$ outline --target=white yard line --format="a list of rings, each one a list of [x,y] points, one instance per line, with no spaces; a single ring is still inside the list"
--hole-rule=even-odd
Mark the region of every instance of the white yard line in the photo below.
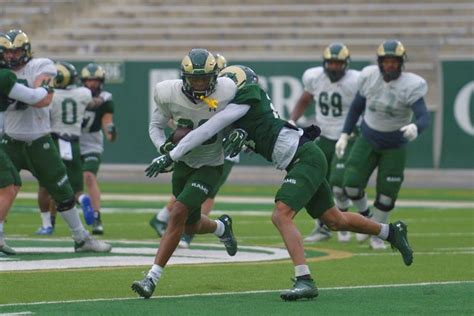
[[[441,285],[464,284],[472,284],[474,281],[469,281],[456,281],[434,282],[427,282],[415,283],[399,284],[377,285],[350,286],[342,287],[317,288],[322,291],[345,290],[371,289],[373,288],[390,288],[411,287],[424,286]],[[140,298],[134,297],[126,297],[124,298],[105,298],[93,299],[77,300],[55,301],[49,301],[25,303],[7,304],[0,304],[0,307],[19,306],[42,305],[71,303],[94,302],[135,300]],[[281,289],[279,290],[246,291],[238,292],[206,293],[177,295],[152,297],[151,299],[165,299],[176,298],[197,297],[216,296],[235,295],[250,294],[269,293],[282,291]]]
[[[474,208],[474,201],[444,201],[422,200],[397,200],[397,207],[416,207],[439,208]],[[104,201],[126,201],[149,202],[168,202],[170,196],[161,194],[130,194],[111,193],[107,194],[102,194],[100,198]],[[274,197],[252,196],[234,196],[218,195],[216,198],[216,202],[227,203],[250,204],[274,204]],[[20,192],[17,198],[24,199],[37,200],[37,193],[25,192]],[[371,203],[374,201],[368,201]]]

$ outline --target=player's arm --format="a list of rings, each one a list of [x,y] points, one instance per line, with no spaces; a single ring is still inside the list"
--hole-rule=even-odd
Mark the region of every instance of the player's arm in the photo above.
[[[247,113],[250,108],[250,105],[244,104],[237,104],[231,103],[223,110],[214,115],[202,125],[187,134],[169,154],[172,160],[178,160],[187,153],[207,140],[226,127],[242,117]]]
[[[351,104],[348,114],[346,118],[342,132],[348,135],[351,134],[353,130],[356,125],[359,118],[365,109],[366,105],[366,98],[362,97],[360,93],[358,92],[355,97]]]
[[[31,105],[35,107],[42,107],[46,106],[50,104],[54,93],[52,89],[48,89],[45,87],[40,87],[32,89],[21,84],[15,83],[8,95],[9,98]]]
[[[105,113],[102,118],[102,128],[105,135],[108,141],[113,142],[115,141],[117,137],[117,133],[115,125],[113,121],[113,114],[111,113]]]
[[[415,101],[411,106],[415,116],[415,122],[404,126],[399,129],[403,134],[403,135],[408,141],[412,141],[416,139],[420,133],[426,129],[429,125],[430,119],[426,105],[423,97]]]
[[[168,125],[169,120],[170,122],[171,115],[168,115],[162,111],[159,107],[155,107],[153,111],[150,119],[149,128],[149,135],[151,140],[159,152],[161,146],[165,143],[166,139],[165,130]]]
[[[289,122],[294,125],[297,121],[303,114],[306,110],[313,99],[313,94],[310,93],[306,91],[305,90],[298,100],[290,116],[290,120]]]

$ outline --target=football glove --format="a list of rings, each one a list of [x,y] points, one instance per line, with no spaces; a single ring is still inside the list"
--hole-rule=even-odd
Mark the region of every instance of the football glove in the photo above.
[[[112,123],[111,123],[107,125],[106,129],[109,134],[110,134],[111,138],[112,142],[113,141],[117,138],[117,131],[116,126]]]
[[[154,159],[153,160],[150,165],[146,168],[145,172],[147,177],[156,177],[159,173],[163,173],[170,172],[170,166],[172,169],[173,163],[173,161],[169,155],[170,154],[166,154],[158,157]]]
[[[161,155],[163,155],[167,154],[175,148],[176,146],[172,141],[173,137],[173,133],[171,133],[165,141],[165,143],[164,144],[160,146],[158,150]]]
[[[418,129],[416,125],[412,123],[410,124],[409,124],[400,128],[400,131],[403,132],[403,136],[409,141],[412,141],[416,139],[418,135]]]
[[[248,135],[246,131],[242,129],[234,129],[228,136],[224,138],[223,143],[225,157],[229,157],[232,158],[238,155],[242,149],[244,145],[246,139]]]
[[[335,150],[336,156],[340,159],[344,156],[345,150],[347,146],[349,138],[349,135],[346,133],[342,133],[340,137],[335,146]]]

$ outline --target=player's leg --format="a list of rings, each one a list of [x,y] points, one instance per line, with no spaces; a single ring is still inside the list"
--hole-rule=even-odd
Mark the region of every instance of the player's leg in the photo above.
[[[365,190],[370,176],[376,167],[378,162],[378,156],[371,145],[361,136],[356,139],[345,164],[345,170],[343,178],[343,188],[345,193],[352,201],[353,205],[357,207],[359,214],[369,218],[371,217],[371,212],[368,207],[367,196]],[[369,236],[361,234],[356,234],[356,239],[361,242],[365,241]]]
[[[8,212],[18,192],[21,185],[21,180],[17,170],[6,154],[0,146],[0,253],[7,255],[14,255],[16,252],[5,243],[4,225]]]
[[[54,229],[52,219],[52,215],[50,209],[51,200],[50,196],[48,192],[45,188],[40,185],[38,191],[38,197],[37,195],[38,202],[42,223],[41,227],[38,228],[36,232],[37,235],[49,235],[53,234]]]
[[[389,214],[394,209],[396,200],[404,178],[404,172],[406,157],[406,147],[386,150],[381,151],[378,167],[378,170],[376,184],[376,197],[374,203],[373,220],[380,223],[388,223]],[[372,249],[384,249],[385,245],[381,239],[372,236],[370,243]]]
[[[294,159],[295,162],[287,168],[288,173],[285,178],[281,187],[278,191],[275,198],[276,203],[274,211],[272,215],[272,221],[280,233],[294,265],[296,281],[292,288],[284,291],[279,296],[285,300],[295,300],[303,298],[313,298],[318,295],[318,291],[313,280],[304,255],[303,243],[300,232],[293,221],[294,217],[298,211],[309,203],[323,181],[327,182],[326,178],[327,166],[327,162],[321,150],[313,143],[306,143],[297,150]],[[332,194],[327,199],[333,206]]]
[[[235,163],[234,161],[226,158],[224,162],[222,175],[220,176],[219,181],[215,188],[212,191],[209,196],[204,202],[201,206],[201,214],[204,215],[204,220],[208,220],[207,216],[208,217],[212,210],[214,205],[215,197],[223,184],[225,183]],[[179,245],[180,248],[189,248],[191,242],[194,237],[194,234],[185,232],[181,238]]]
[[[33,172],[38,179],[42,187],[46,188],[56,204],[57,210],[72,232],[75,243],[75,252],[81,252],[87,251],[96,252],[108,252],[112,249],[109,244],[92,239],[84,228],[80,220],[75,204],[75,200],[73,192],[66,173],[65,167],[58,153],[50,136],[48,135],[36,140],[30,145],[26,146],[26,152],[31,163]]]
[[[171,195],[169,200],[167,204],[156,214],[150,219],[149,223],[151,227],[155,230],[159,237],[163,236],[166,230],[171,210],[176,200],[175,196]]]
[[[100,235],[104,233],[103,225],[100,210],[101,207],[100,200],[101,193],[97,178],[97,176],[101,162],[101,154],[97,153],[90,153],[82,156],[83,168],[84,183],[92,203],[92,207],[94,211],[94,220],[93,224],[92,233]]]
[[[314,228],[311,232],[304,240],[306,242],[316,242],[320,241],[327,240],[331,237],[331,232],[327,226],[323,222],[316,218]],[[335,145],[336,141],[320,136],[315,142],[322,151],[329,165],[330,165],[332,161],[336,158],[334,153],[335,151]],[[328,167],[326,178],[329,180],[332,175],[333,169]]]

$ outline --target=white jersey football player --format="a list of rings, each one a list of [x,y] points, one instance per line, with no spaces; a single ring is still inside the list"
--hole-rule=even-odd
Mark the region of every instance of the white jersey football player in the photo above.
[[[380,45],[377,51],[378,66],[367,66],[362,70],[358,84],[358,92],[352,104],[344,125],[343,132],[336,145],[336,154],[341,157],[345,153],[349,138],[359,118],[363,118],[361,126],[361,135],[355,142],[346,165],[346,171],[344,175],[344,190],[351,199],[357,199],[365,195],[365,189],[368,179],[376,167],[377,171],[376,196],[374,203],[373,220],[384,224],[388,221],[389,213],[394,207],[402,183],[407,153],[406,144],[417,138],[418,134],[427,128],[430,119],[423,96],[427,95],[427,84],[425,80],[416,74],[403,71],[406,55],[404,46],[398,40],[387,40]],[[370,246],[374,249],[381,249],[385,248],[383,241],[375,237],[371,237]],[[416,119],[412,122],[414,115]]]
[[[351,104],[357,92],[357,82],[360,72],[349,68],[350,56],[349,48],[341,43],[332,43],[323,50],[323,66],[310,68],[305,71],[302,78],[304,91],[291,114],[290,121],[295,122],[301,117],[313,99],[315,103],[316,123],[321,129],[321,134],[316,142],[324,153],[329,165],[327,177],[333,191],[336,205],[342,212],[347,211],[350,205],[350,201],[344,193],[342,185],[345,159],[338,159],[334,154],[335,145],[342,132],[343,125]],[[317,219],[315,229],[305,238],[306,242],[322,241],[331,237],[331,231]],[[366,196],[360,201],[354,201],[361,214],[368,213]],[[350,240],[350,232],[338,232],[338,241],[345,242]]]
[[[192,234],[200,234],[213,233],[224,243],[226,250],[231,257],[237,253],[237,243],[232,231],[232,221],[229,216],[223,215],[214,221],[201,214],[201,206],[218,184],[224,163],[223,138],[221,131],[199,145],[175,161],[172,181],[173,193],[176,197],[176,201],[173,206],[167,228],[161,241],[156,255],[154,264],[143,280],[133,282],[132,289],[142,297],[149,298],[152,294],[166,264],[177,247],[183,233]],[[171,118],[177,127],[196,128],[204,123],[216,113],[221,112],[234,97],[237,90],[235,83],[230,78],[217,78],[218,72],[216,59],[208,50],[200,48],[193,48],[183,59],[181,65],[181,80],[166,80],[157,84],[154,91],[154,98],[156,105],[152,115],[149,131],[151,139],[158,150],[163,153],[166,140],[164,130]],[[162,167],[173,163],[169,152],[154,159],[146,171],[148,176],[155,176],[162,171]]]
[[[50,107],[51,127],[51,134],[66,168],[67,174],[76,198],[83,210],[86,223],[92,224],[94,217],[90,197],[82,193],[83,191],[83,181],[81,157],[79,147],[79,138],[81,134],[81,126],[86,107],[92,102],[92,95],[89,89],[82,87],[76,87],[76,83],[78,76],[76,69],[72,64],[63,61],[59,61],[54,64],[58,72],[54,81],[55,93]],[[41,205],[44,203],[45,207],[41,208],[43,221],[42,225],[36,233],[40,235],[51,235],[54,229],[55,219],[55,213],[54,208],[50,207],[48,212],[46,206],[48,205],[49,195],[44,191],[40,193]]]
[[[5,135],[3,139],[3,147],[17,169],[29,169],[38,180],[41,188],[46,189],[55,201],[57,210],[68,225],[73,235],[75,252],[91,251],[96,252],[110,252],[111,245],[92,239],[82,225],[76,208],[74,195],[66,173],[65,167],[56,150],[51,135],[49,107],[39,108],[30,107],[20,102],[14,102],[7,109],[5,113]],[[32,58],[31,45],[28,37],[22,30],[11,30],[6,34],[11,38],[13,46],[13,53],[9,61],[10,67],[16,75],[19,82],[30,87],[36,87],[44,83],[51,82],[57,73],[55,66],[51,60],[43,58]]]

